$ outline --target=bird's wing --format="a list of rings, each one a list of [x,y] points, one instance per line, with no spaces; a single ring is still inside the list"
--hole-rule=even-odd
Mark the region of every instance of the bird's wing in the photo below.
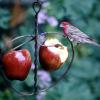
[[[71,39],[73,39],[73,41],[81,42],[82,43],[86,43],[93,44],[100,47],[100,46],[95,40],[91,38],[87,35],[82,32],[77,28],[71,25],[70,26],[68,30],[69,34],[70,32],[69,38]],[[73,37],[74,38],[72,38],[72,37]]]
[[[78,36],[82,38],[89,38],[90,40],[90,37],[89,36],[85,34],[77,28],[71,25],[70,26],[68,29],[68,31],[71,35],[75,35]]]

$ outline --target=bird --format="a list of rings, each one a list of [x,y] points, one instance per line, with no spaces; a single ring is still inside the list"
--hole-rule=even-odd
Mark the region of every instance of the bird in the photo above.
[[[62,23],[61,21],[60,27],[62,28],[64,37],[68,37],[70,40],[71,41],[76,44],[81,44],[79,43],[86,44],[90,44],[95,45],[100,47],[100,43],[99,45],[95,40],[91,38],[79,29],[69,23],[70,22],[63,21]]]

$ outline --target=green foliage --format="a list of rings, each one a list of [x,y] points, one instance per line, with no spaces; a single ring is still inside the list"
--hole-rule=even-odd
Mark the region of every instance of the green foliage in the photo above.
[[[94,100],[90,90],[87,84],[81,82],[74,78],[72,79],[69,80],[71,81],[64,82],[64,81],[55,88],[49,92],[48,93],[44,100],[52,100],[50,99],[55,100],[59,100],[57,99],[62,100],[67,100],[65,99],[72,100]],[[63,88],[63,92],[62,90]]]
[[[1,9],[0,7],[0,27],[5,28],[3,29],[7,29],[9,26],[10,13],[7,9]]]

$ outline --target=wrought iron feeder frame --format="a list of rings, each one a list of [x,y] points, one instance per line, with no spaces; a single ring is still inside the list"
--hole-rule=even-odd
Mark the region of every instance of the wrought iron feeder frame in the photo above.
[[[11,80],[7,79],[7,78],[4,73],[3,70],[4,69],[0,69],[1,72],[0,72],[3,78],[9,87],[11,87],[12,91],[13,90],[20,95],[25,96],[29,96],[39,94],[37,93],[46,91],[51,88],[55,86],[58,82],[62,80],[69,71],[72,65],[74,58],[74,49],[73,44],[68,37],[66,37],[71,47],[72,53],[71,61],[70,62],[68,66],[65,71],[56,82],[49,87],[41,90],[37,88],[37,72],[38,68],[37,70],[38,62],[37,63],[38,59],[38,49],[37,51],[38,45],[38,35],[39,37],[38,30],[38,15],[42,7],[41,2],[40,4],[39,0],[36,0],[36,2],[33,2],[32,6],[35,13],[35,18],[34,27],[35,25],[34,33],[36,34],[30,35],[26,35],[17,37],[12,40],[12,42],[13,42],[19,39],[24,38],[30,37],[30,39],[21,44],[14,48],[12,49],[14,50],[20,47],[33,40],[34,40],[35,43],[34,48],[35,48],[34,55],[35,57],[34,62],[35,66],[34,73],[34,80],[33,91],[31,92],[22,92],[18,90],[14,87],[11,85]],[[48,33],[50,32],[44,32],[46,33],[41,35],[44,35]],[[57,32],[52,32],[55,33]],[[61,33],[60,35],[62,35]]]

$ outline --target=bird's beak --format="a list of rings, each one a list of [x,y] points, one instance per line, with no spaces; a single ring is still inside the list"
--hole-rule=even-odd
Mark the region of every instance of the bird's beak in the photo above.
[[[60,27],[63,27],[62,23],[61,25],[60,23]]]

